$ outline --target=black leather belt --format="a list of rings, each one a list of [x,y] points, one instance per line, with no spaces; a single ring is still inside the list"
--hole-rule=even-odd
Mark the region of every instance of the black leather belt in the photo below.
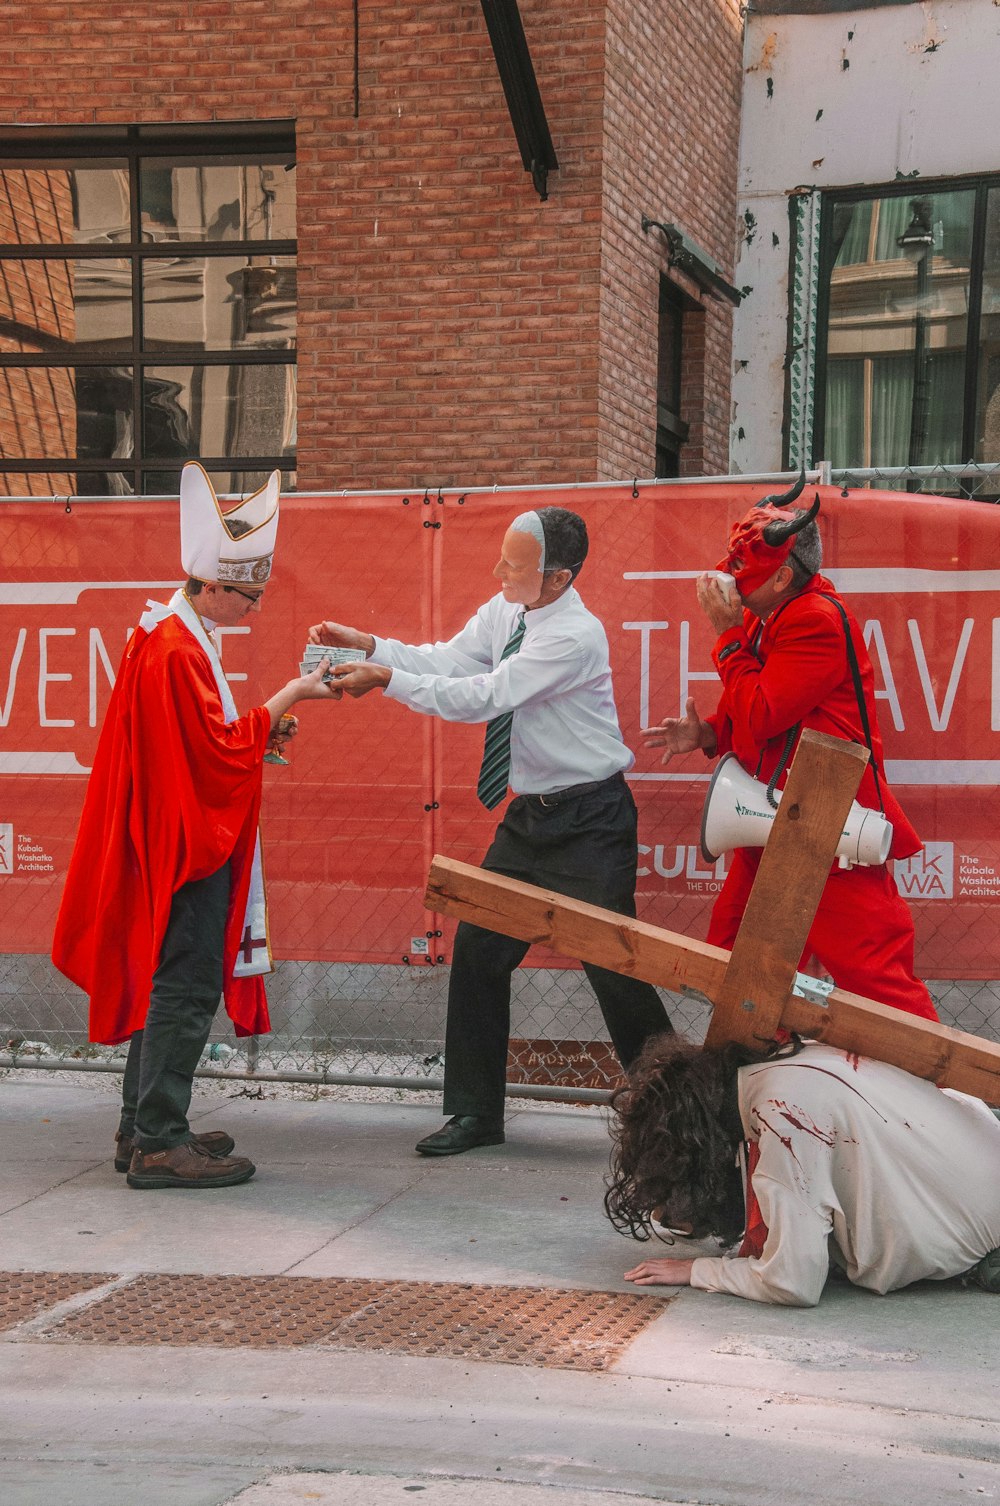
[[[521,798],[537,801],[544,808],[551,808],[568,800],[624,780],[624,774],[620,771],[604,779],[578,784],[561,790],[539,794],[526,794]]]

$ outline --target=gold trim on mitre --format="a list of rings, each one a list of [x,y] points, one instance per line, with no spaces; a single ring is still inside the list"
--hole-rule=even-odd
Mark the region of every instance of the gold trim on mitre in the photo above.
[[[180,488],[181,551],[183,568],[189,575],[199,579],[264,584],[270,576],[278,523],[281,473],[275,469],[262,487],[224,511],[209,477],[200,462],[192,461],[183,466]],[[241,525],[234,533],[233,524]]]
[[[256,584],[265,584],[271,575],[273,553],[245,561],[241,561],[219,558],[217,580],[221,582],[236,582]]]

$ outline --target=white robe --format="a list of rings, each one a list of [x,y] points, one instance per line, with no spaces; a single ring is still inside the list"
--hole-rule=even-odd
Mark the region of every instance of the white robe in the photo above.
[[[765,1302],[811,1307],[819,1300],[832,1258],[855,1283],[882,1294],[922,1279],[946,1279],[963,1273],[1000,1243],[1000,1122],[981,1101],[936,1086],[891,1066],[812,1042],[797,1054],[742,1068],[738,1073],[740,1110],[747,1137],[758,1142],[760,1154],[752,1182],[769,1235],[760,1258],[696,1258],[690,1285]]]

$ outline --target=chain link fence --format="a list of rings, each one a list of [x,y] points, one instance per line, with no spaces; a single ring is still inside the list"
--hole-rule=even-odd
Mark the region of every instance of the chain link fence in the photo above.
[[[451,928],[421,908],[423,883],[433,851],[478,863],[494,826],[476,806],[472,789],[483,731],[419,718],[370,696],[350,713],[371,723],[359,746],[330,749],[313,718],[292,749],[294,777],[272,771],[265,793],[264,841],[269,857],[276,949],[284,953],[267,985],[273,1028],[267,1037],[237,1040],[221,1013],[201,1070],[205,1075],[299,1082],[435,1089],[441,1087]],[[12,780],[0,779],[0,875],[18,866],[27,878],[0,934],[33,938],[30,947],[0,939],[0,1067],[120,1072],[127,1049],[88,1043],[86,998],[54,970],[45,953],[76,820],[44,836],[43,801],[31,793],[44,779],[18,781],[19,816],[11,821]],[[340,510],[337,544],[347,557],[370,557],[373,532],[379,547],[368,578],[355,585],[358,603],[379,584],[383,612],[386,580],[431,582],[422,611],[394,623],[410,642],[446,637],[468,616],[447,591],[447,580],[467,580],[471,608],[482,598],[483,536],[495,542],[497,511],[477,536],[473,516],[477,498],[415,493]],[[581,1101],[602,1099],[618,1072],[599,1011],[581,970],[535,953],[514,978],[510,1075],[513,1094]],[[689,935],[703,935],[711,896],[725,874],[725,862],[700,871],[694,846],[705,783],[636,784],[645,862],[638,895],[639,917]],[[598,507],[574,498],[600,542],[581,590],[610,630],[622,726],[633,746],[649,692],[649,635],[614,627],[636,628],[608,585],[644,559],[655,529],[637,527],[639,484]],[[930,490],[995,499],[1000,493],[1000,467],[923,467],[917,471],[833,472],[838,486]],[[943,1021],[1000,1040],[1000,981],[939,979],[928,982]],[[139,525],[135,504],[116,503],[104,547],[130,560],[174,558],[177,519],[150,509]],[[21,600],[33,610],[53,596],[51,578],[73,562],[72,536],[39,512],[37,536],[21,531],[21,578],[35,583]],[[89,636],[89,728],[98,727],[131,607],[111,605],[100,637]],[[331,613],[313,608],[300,581],[279,616],[258,627],[254,648],[278,635],[274,662],[293,659],[302,624]],[[663,993],[674,1024],[694,1040],[703,1037],[711,1008],[704,999]],[[252,705],[258,671],[244,644],[232,643],[238,703]],[[700,898],[673,898],[657,877],[685,862]],[[85,771],[89,753],[53,754],[50,772]],[[310,936],[336,937],[338,957],[310,955]],[[285,551],[309,559],[309,547],[292,548],[294,507],[283,521]],[[373,832],[363,790],[378,791],[379,829]],[[69,616],[41,631],[83,633],[83,622]],[[939,913],[925,906],[917,923],[930,936]],[[95,504],[87,510],[90,531],[105,516]],[[335,815],[325,812],[333,778],[337,778]],[[161,585],[150,563],[141,585]],[[0,657],[0,700],[10,663]],[[298,513],[315,517],[314,503],[303,498]],[[16,691],[8,680],[4,727]],[[342,621],[362,620],[342,601]],[[0,762],[0,773],[16,773],[15,764]],[[83,780],[73,781],[78,806]]]
[[[861,488],[883,490],[896,490],[913,494],[928,494],[978,500],[993,503],[1000,501],[1000,464],[968,462],[964,464],[946,464],[898,467],[838,468],[821,467],[829,476],[831,483],[849,489]]]

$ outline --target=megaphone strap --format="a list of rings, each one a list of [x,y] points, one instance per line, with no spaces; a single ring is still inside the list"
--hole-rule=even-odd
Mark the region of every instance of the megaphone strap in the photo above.
[[[845,608],[838,598],[831,594],[821,592],[817,593],[833,604],[840,615],[845,635],[848,661],[850,668],[862,726],[873,772],[880,815],[885,815],[879,766],[874,752],[866,702],[862,685],[860,669]]]

